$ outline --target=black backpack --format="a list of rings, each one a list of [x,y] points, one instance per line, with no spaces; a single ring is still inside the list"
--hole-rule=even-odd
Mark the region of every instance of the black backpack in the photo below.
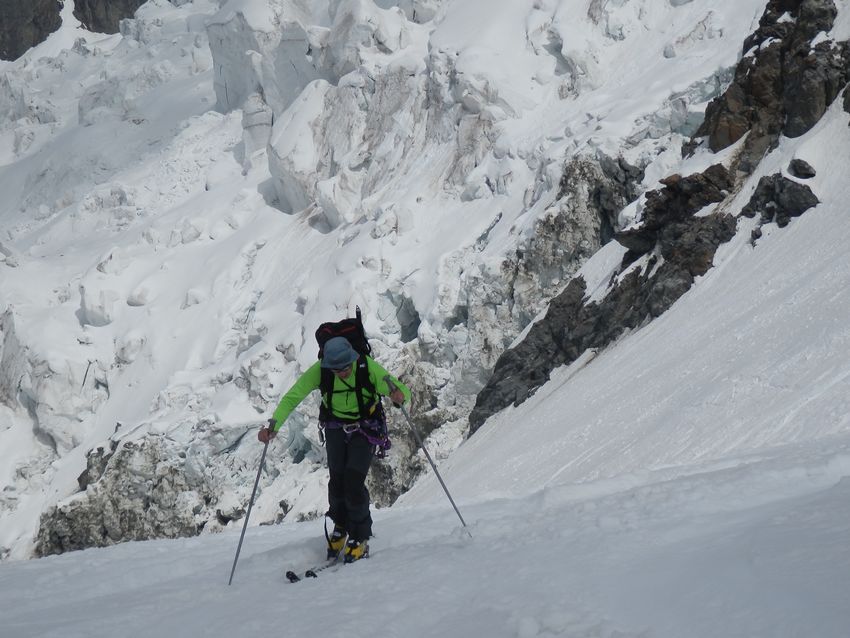
[[[352,415],[348,420],[355,422],[362,419],[379,417],[383,414],[381,399],[369,377],[366,356],[371,354],[371,348],[363,328],[361,311],[358,305],[355,318],[348,318],[335,322],[326,322],[321,324],[316,331],[315,336],[319,347],[318,358],[322,358],[324,345],[331,338],[340,336],[347,339],[359,356],[356,363],[355,376],[355,390],[360,415]],[[320,406],[320,420],[341,420],[331,410],[333,397],[334,375],[330,369],[321,368],[320,390],[326,399]],[[367,389],[375,397],[376,401],[367,405],[363,397],[363,389]]]
[[[321,324],[316,331],[315,336],[319,347],[318,356],[320,360],[323,356],[323,349],[326,342],[331,338],[340,336],[346,338],[355,350],[362,356],[371,354],[371,347],[365,334],[362,322],[362,315],[359,306],[356,309],[356,316],[353,318],[348,318],[335,322],[326,322]]]

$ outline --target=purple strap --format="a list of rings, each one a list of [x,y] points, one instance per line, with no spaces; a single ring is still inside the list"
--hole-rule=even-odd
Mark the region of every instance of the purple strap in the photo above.
[[[327,421],[320,421],[320,427],[328,429],[342,429],[346,435],[346,441],[349,441],[352,435],[356,433],[365,437],[369,443],[376,446],[382,450],[387,450],[391,447],[391,443],[386,433],[382,435],[376,434],[385,431],[386,425],[381,419],[370,418],[355,422],[346,422],[333,420]]]

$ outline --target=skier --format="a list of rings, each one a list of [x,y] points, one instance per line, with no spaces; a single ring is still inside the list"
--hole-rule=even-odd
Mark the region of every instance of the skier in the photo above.
[[[327,514],[334,522],[333,532],[328,538],[328,558],[335,558],[344,547],[344,562],[352,562],[368,555],[368,539],[372,534],[372,521],[369,506],[369,494],[364,482],[377,448],[386,448],[388,444],[386,422],[380,398],[387,395],[397,406],[410,400],[410,390],[369,356],[358,353],[346,337],[336,336],[324,343],[321,358],[305,372],[282,397],[269,422],[258,434],[259,441],[266,444],[275,436],[294,409],[314,390],[322,389],[319,422],[320,431],[325,435],[329,475],[328,488],[329,509]],[[388,375],[397,388],[391,389],[385,379]]]

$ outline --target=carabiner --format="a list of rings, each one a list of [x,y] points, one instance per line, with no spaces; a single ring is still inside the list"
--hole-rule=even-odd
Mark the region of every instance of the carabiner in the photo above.
[[[342,429],[345,434],[349,435],[360,430],[360,423],[351,423],[349,424],[345,424]]]

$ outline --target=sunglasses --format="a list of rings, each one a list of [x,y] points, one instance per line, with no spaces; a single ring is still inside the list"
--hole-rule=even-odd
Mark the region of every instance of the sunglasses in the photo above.
[[[339,369],[332,369],[333,374],[344,374],[350,371],[350,366],[347,367]]]

